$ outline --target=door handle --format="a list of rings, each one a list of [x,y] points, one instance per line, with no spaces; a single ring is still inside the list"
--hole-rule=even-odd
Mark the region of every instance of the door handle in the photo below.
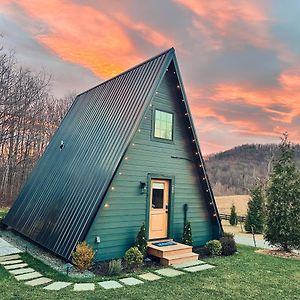
[[[168,204],[166,204],[165,209],[168,210]]]

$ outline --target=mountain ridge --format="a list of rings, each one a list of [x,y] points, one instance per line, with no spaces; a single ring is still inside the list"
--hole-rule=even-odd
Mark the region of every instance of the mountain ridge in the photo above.
[[[256,178],[265,179],[272,168],[272,162],[276,157],[279,148],[279,144],[242,144],[231,149],[206,156],[205,163],[208,175],[213,191],[216,196],[227,195],[248,194],[250,189]],[[292,144],[295,152],[295,160],[298,167],[300,170],[300,144]]]

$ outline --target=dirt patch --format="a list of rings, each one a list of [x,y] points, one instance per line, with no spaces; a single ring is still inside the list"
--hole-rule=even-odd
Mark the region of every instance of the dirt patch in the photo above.
[[[247,204],[249,200],[250,196],[248,195],[233,195],[231,196],[221,196],[215,197],[216,200],[219,213],[228,214],[230,214],[230,211],[233,203],[236,207],[237,214],[240,216],[245,216],[247,212]]]
[[[289,258],[296,259],[300,260],[300,253],[288,252],[277,249],[273,250],[265,249],[260,249],[255,251],[257,253],[268,255],[279,257],[285,258]]]

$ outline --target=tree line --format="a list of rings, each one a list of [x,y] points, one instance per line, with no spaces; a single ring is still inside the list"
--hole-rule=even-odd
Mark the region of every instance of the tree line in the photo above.
[[[36,162],[43,152],[49,141],[74,99],[74,94],[70,94],[65,97],[58,99],[51,94],[51,77],[42,71],[37,73],[27,68],[20,66],[17,62],[14,51],[7,51],[1,46],[0,51],[0,155],[0,206],[10,206]]]

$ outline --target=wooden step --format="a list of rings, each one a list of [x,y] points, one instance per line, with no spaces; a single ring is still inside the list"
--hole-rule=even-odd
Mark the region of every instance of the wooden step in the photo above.
[[[173,265],[174,264],[178,264],[190,261],[197,261],[199,255],[196,253],[190,252],[192,253],[187,253],[172,255],[167,256],[160,259],[160,263],[165,266]]]
[[[154,244],[149,244],[148,247],[147,253],[154,256],[161,258],[163,258],[167,256],[179,255],[183,254],[182,255],[189,253],[189,254],[192,253],[192,247],[190,246],[178,243],[175,245],[161,247],[153,245]]]

